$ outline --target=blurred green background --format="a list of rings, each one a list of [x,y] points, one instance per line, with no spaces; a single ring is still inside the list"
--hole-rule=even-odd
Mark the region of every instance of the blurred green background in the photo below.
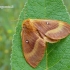
[[[21,11],[24,6],[25,1],[23,0],[0,0],[0,70],[11,70],[10,63],[11,52],[12,48],[11,49],[12,43],[12,39],[14,32],[15,34],[15,29],[18,19],[19,15]],[[70,15],[70,0],[63,0],[66,6],[69,13]],[[1,8],[1,6],[9,6],[12,8]]]

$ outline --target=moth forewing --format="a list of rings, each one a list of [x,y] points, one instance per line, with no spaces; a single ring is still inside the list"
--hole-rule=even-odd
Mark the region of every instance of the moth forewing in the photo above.
[[[53,39],[62,39],[66,37],[70,34],[70,25],[65,23],[66,22],[58,21],[59,25],[58,27],[52,30],[48,31],[45,35],[50,38]]]
[[[30,25],[27,25],[28,23],[28,22],[25,24],[26,23],[22,23],[26,25],[24,25],[23,24],[23,28],[25,26],[25,27],[22,31],[22,45],[24,56],[26,60],[31,66],[35,68],[40,62],[44,56],[44,54],[46,46],[44,40],[40,37],[38,32],[37,32],[35,28],[34,28],[32,31],[30,27],[27,27]]]

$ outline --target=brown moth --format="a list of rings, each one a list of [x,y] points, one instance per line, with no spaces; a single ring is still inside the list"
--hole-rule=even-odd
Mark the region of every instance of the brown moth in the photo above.
[[[44,55],[46,48],[46,42],[53,43],[60,41],[59,40],[64,38],[70,34],[70,25],[65,22],[56,20],[51,20],[37,19],[28,19],[24,21],[22,26],[22,30],[21,34],[22,38],[22,45],[24,56],[26,60],[31,66],[35,68],[40,62],[44,56]]]

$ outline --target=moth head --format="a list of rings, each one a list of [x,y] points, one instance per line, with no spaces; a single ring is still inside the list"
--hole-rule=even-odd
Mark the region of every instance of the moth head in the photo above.
[[[29,30],[30,31],[35,30],[34,26],[31,19],[28,19],[24,21],[22,27],[24,30]]]

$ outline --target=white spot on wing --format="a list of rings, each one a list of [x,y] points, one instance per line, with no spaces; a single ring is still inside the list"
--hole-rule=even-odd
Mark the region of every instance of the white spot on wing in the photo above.
[[[50,23],[46,22],[47,25]]]
[[[26,40],[26,44],[27,43],[30,41]]]

